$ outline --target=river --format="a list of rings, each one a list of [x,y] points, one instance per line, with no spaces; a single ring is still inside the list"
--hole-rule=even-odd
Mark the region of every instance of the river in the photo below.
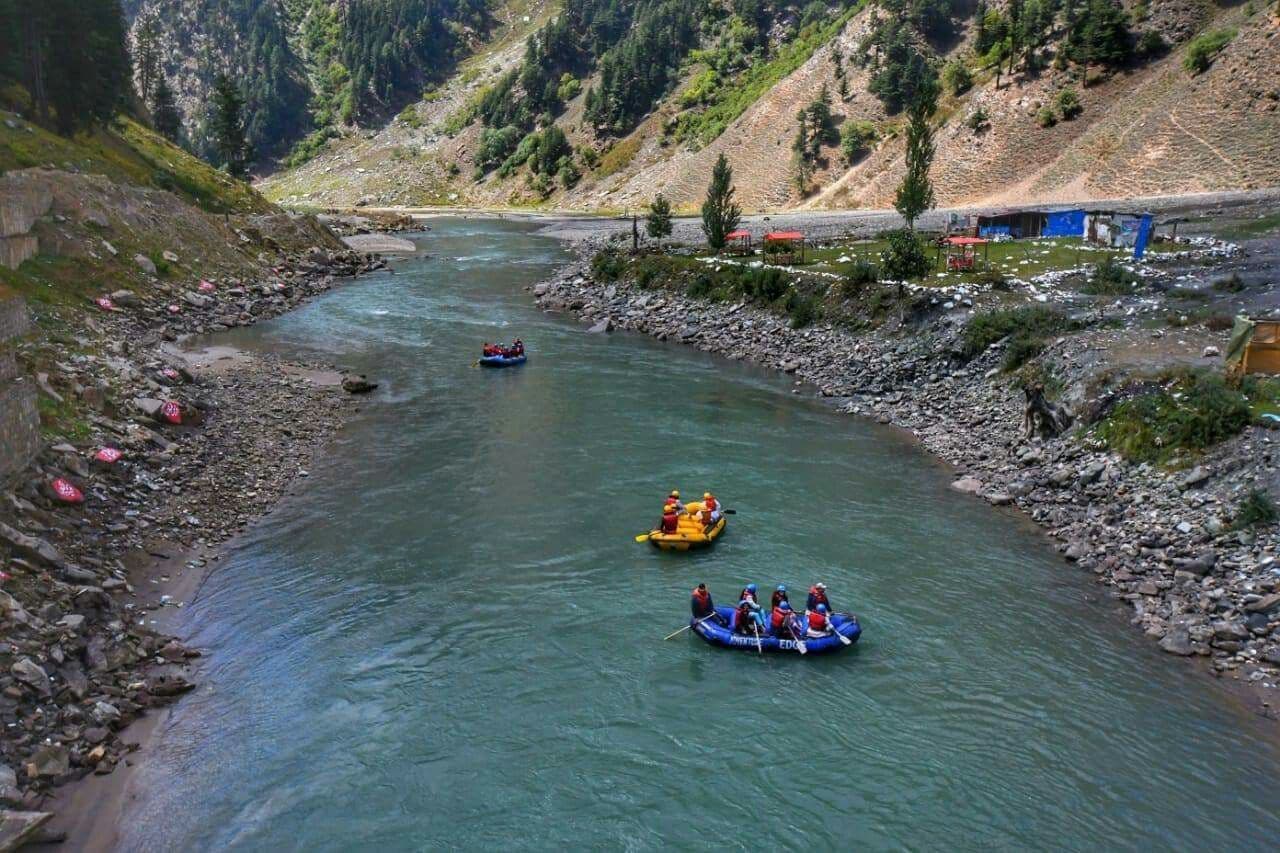
[[[141,796],[124,820],[125,849],[631,849],[780,846],[790,849],[1261,849],[1280,837],[1279,759],[1270,729],[1239,711],[1209,679],[1139,636],[1084,574],[1064,563],[1023,518],[950,491],[948,473],[892,430],[838,414],[768,372],[634,335],[587,335],[571,321],[538,312],[526,288],[568,258],[564,248],[522,223],[444,218],[417,239],[431,254],[337,289],[290,315],[229,337],[228,342],[351,365],[384,383],[292,497],[239,541],[189,609],[190,642],[207,650],[200,691],[183,700],[139,770]],[[800,597],[812,581],[825,580],[835,606],[859,613],[865,634],[854,650],[827,658],[771,657],[712,648],[689,634],[661,639],[687,621],[689,589],[705,580],[719,603],[730,603],[744,582],[785,583]],[[738,512],[713,551],[673,556],[636,543],[671,487],[698,496],[708,486]],[[482,340],[519,336],[529,344],[529,365],[493,372],[471,367]]]

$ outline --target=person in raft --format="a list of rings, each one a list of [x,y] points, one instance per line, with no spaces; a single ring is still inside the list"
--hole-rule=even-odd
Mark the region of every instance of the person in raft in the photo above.
[[[824,604],[818,604],[815,609],[808,611],[808,624],[807,637],[812,638],[824,637],[833,631],[828,615],[828,607]]]
[[[791,610],[790,605],[786,600],[782,600],[772,608],[770,621],[771,633],[775,636],[781,638],[796,638],[792,622],[795,614]]]
[[[691,611],[695,620],[701,620],[708,619],[722,626],[726,624],[724,619],[715,611],[713,602],[705,583],[700,583],[691,593]]]
[[[738,603],[735,615],[734,631],[740,634],[752,636],[767,634],[766,624],[760,607],[753,597],[744,596]]]
[[[824,605],[830,610],[830,603],[827,597],[825,584],[821,582],[817,582],[809,589],[806,606],[806,609],[810,611],[816,610],[818,605]]]
[[[525,350],[524,345],[521,339],[516,338],[510,350],[510,357],[519,357],[525,355]]]
[[[752,602],[758,605],[757,586],[755,583],[749,583],[742,591],[739,596],[740,600],[744,599],[748,599]]]
[[[675,504],[669,503],[664,507],[659,529],[662,534],[673,534],[677,532],[679,523],[679,515],[675,508]]]
[[[787,592],[784,584],[779,584],[773,593],[771,599],[771,607],[776,608],[783,602],[789,603]]]
[[[667,498],[666,498],[664,506],[673,506],[678,514],[683,514],[685,510],[683,503],[680,500],[680,494],[678,490],[672,490]]]
[[[709,519],[706,524],[714,524],[719,521],[722,515],[721,508],[717,500],[712,493],[708,492],[703,494],[704,519]]]

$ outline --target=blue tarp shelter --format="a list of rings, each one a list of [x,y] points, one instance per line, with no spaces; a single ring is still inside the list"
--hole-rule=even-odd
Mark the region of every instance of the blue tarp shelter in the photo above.
[[[1085,218],[1086,212],[1082,209],[1072,209],[1070,210],[1056,210],[1047,212],[1045,224],[1040,234],[1044,237],[1080,237],[1084,236]]]

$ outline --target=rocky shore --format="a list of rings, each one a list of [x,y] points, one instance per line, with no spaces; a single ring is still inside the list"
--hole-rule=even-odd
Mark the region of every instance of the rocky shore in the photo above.
[[[954,488],[996,505],[1020,508],[1054,540],[1063,557],[1132,608],[1132,624],[1169,654],[1205,659],[1208,673],[1234,682],[1255,712],[1280,720],[1280,565],[1274,556],[1280,538],[1274,525],[1257,531],[1231,529],[1229,516],[1247,490],[1270,485],[1276,474],[1274,432],[1255,426],[1210,451],[1189,471],[1132,463],[1096,447],[1079,431],[1043,440],[1024,428],[1025,393],[1001,373],[1002,343],[966,363],[956,358],[967,307],[951,303],[927,325],[896,333],[883,329],[857,334],[831,324],[793,330],[785,317],[744,304],[710,303],[667,290],[643,289],[628,281],[597,282],[584,259],[533,290],[544,309],[574,314],[598,333],[623,328],[769,367],[795,377],[795,393],[817,393],[844,411],[910,431],[926,449],[956,469]],[[1067,386],[1083,388],[1133,341],[1134,329],[1100,327],[1054,340],[1042,358],[1051,360]],[[1222,343],[1222,336],[1184,328],[1177,332],[1179,349],[1200,354],[1203,347]],[[1081,409],[1106,402],[1081,398],[1073,402]]]
[[[40,810],[55,787],[91,773],[108,774],[134,750],[124,731],[131,721],[194,687],[184,663],[199,654],[157,631],[159,608],[183,608],[214,547],[263,514],[306,472],[315,451],[341,426],[356,394],[377,386],[360,376],[343,376],[328,368],[218,348],[188,351],[192,338],[278,316],[345,279],[383,266],[381,259],[328,246],[260,256],[255,272],[176,284],[159,279],[140,256],[141,286],[93,294],[89,306],[38,307],[45,332],[20,342],[13,354],[39,388],[42,406],[64,438],[46,444],[30,467],[0,497],[0,809]]]

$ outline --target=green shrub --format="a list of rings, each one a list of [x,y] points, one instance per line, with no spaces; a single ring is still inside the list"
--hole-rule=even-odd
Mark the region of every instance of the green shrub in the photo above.
[[[1044,306],[1037,305],[993,311],[977,314],[970,319],[961,335],[961,353],[966,360],[976,357],[997,341],[1019,335],[1034,339],[1041,339],[1079,329],[1079,325],[1064,314]]]
[[[1017,333],[1008,343],[1002,363],[1002,369],[1007,372],[1013,371],[1030,361],[1043,352],[1045,345],[1044,339],[1037,337],[1030,336],[1024,333]]]
[[[1036,122],[1043,128],[1053,127],[1057,122],[1057,117],[1052,107],[1046,105],[1039,110],[1036,115]]]
[[[580,93],[581,89],[581,82],[566,71],[561,76],[557,90],[557,96],[560,102],[563,103],[570,101]]]
[[[854,299],[860,296],[868,286],[876,283],[879,279],[879,272],[874,265],[865,261],[858,261],[840,283],[840,291],[843,298],[848,299]]]
[[[1151,29],[1143,31],[1138,41],[1137,49],[1139,54],[1145,58],[1154,58],[1164,55],[1168,50],[1168,44],[1158,30]]]
[[[982,107],[978,107],[966,118],[965,123],[974,133],[978,133],[990,127],[990,123],[988,113]]]
[[[1235,529],[1240,530],[1257,526],[1274,524],[1280,517],[1280,513],[1270,496],[1266,491],[1255,488],[1250,490],[1241,501],[1232,517],[1232,525]]]
[[[1133,293],[1141,279],[1134,273],[1127,269],[1114,257],[1109,257],[1096,265],[1081,290],[1085,293],[1095,295],[1121,295]]]
[[[924,276],[933,266],[927,255],[924,244],[914,232],[908,229],[898,229],[887,233],[888,246],[881,253],[881,270],[885,278],[896,280],[907,280]]]
[[[1189,42],[1183,60],[1183,68],[1193,75],[1202,73],[1209,68],[1217,54],[1233,40],[1237,30],[1229,28],[1206,31]]]
[[[687,108],[697,106],[712,101],[715,97],[720,81],[718,73],[712,68],[707,68],[692,79],[687,87],[680,97],[680,105]]]
[[[1220,376],[1206,373],[1181,373],[1167,380],[1163,386],[1120,403],[1096,428],[1096,434],[1108,447],[1133,461],[1159,463],[1169,462],[1187,454],[1200,452],[1238,433],[1249,423],[1251,415],[1248,403],[1240,392],[1229,387]]]
[[[1064,120],[1071,120],[1078,116],[1083,110],[1078,94],[1073,88],[1064,88],[1057,93],[1054,105]]]
[[[877,137],[877,131],[874,123],[867,120],[850,120],[845,123],[840,130],[841,147],[842,155],[846,163],[851,165],[867,153]]]
[[[1245,283],[1238,274],[1233,272],[1230,276],[1217,279],[1212,283],[1212,287],[1215,291],[1233,293],[1237,293],[1243,291],[1245,287]]]
[[[773,267],[743,269],[739,283],[739,290],[745,297],[768,303],[776,301],[786,293],[790,286],[787,276],[778,269]]]
[[[816,298],[802,295],[793,288],[788,295],[785,306],[786,311],[790,318],[790,325],[794,330],[809,326],[820,317],[820,305]]]
[[[591,263],[591,270],[594,277],[600,281],[615,281],[622,275],[626,268],[626,261],[616,251],[604,250],[594,256]]]
[[[942,72],[942,81],[947,91],[956,96],[962,94],[972,86],[973,82],[972,74],[966,64],[958,58],[947,63]]]
[[[517,127],[510,125],[499,129],[487,128],[482,132],[475,158],[475,166],[483,174],[502,164],[516,149],[521,139],[521,133]]]

